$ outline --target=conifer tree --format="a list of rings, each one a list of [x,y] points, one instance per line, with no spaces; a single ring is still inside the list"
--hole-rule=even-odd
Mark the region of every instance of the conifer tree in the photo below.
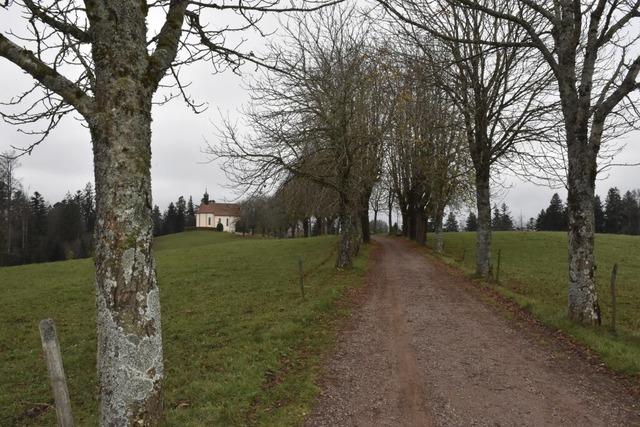
[[[164,214],[163,219],[163,234],[169,234],[176,233],[177,225],[177,210],[173,202],[171,202],[168,207]]]
[[[88,234],[92,235],[94,231],[96,218],[95,203],[95,198],[93,188],[91,183],[87,183],[82,193],[81,198],[81,209],[84,222],[85,226],[85,230]]]
[[[477,221],[477,217],[475,213],[474,212],[470,212],[468,217],[467,218],[465,229],[467,231],[477,231],[478,224]]]
[[[514,222],[511,216],[511,214],[506,204],[504,202],[501,206],[499,230],[504,231],[512,231],[514,227]]]
[[[494,204],[493,208],[492,223],[491,221],[492,230],[499,230],[501,225],[501,214],[497,204]]]
[[[620,232],[623,234],[634,235],[639,234],[639,226],[640,216],[638,203],[631,191],[627,191],[624,195],[621,204],[621,221],[622,223]]]
[[[183,196],[180,196],[176,204],[176,232],[183,232],[186,224],[187,208],[186,203]]]
[[[622,228],[622,200],[618,188],[610,188],[605,202],[605,232],[615,234],[620,232]]]
[[[458,232],[459,228],[457,220],[453,212],[449,212],[445,225],[445,231],[450,232]]]
[[[159,207],[155,204],[154,207],[152,211],[153,231],[154,236],[158,236],[163,234],[163,219],[162,214]]]
[[[185,225],[189,227],[193,227],[196,225],[195,210],[195,209],[192,196],[190,196],[188,201],[187,204],[186,221]]]
[[[545,231],[546,229],[546,210],[542,209],[538,215],[536,220],[535,223],[535,229],[538,231]]]
[[[47,260],[47,235],[48,215],[46,203],[42,195],[36,190],[30,200],[30,223],[29,246],[28,262],[43,262]]]

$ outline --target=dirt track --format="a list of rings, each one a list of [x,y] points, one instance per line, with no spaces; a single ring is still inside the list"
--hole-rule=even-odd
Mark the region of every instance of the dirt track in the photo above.
[[[307,422],[308,426],[368,426],[571,425],[640,425],[640,403],[608,375],[595,369],[593,365],[566,351],[559,345],[541,345],[533,334],[525,333],[469,292],[466,279],[450,274],[447,269],[421,255],[410,243],[400,239],[380,238],[374,252],[363,301],[355,308],[349,327],[343,332],[333,355],[326,363],[321,396]]]

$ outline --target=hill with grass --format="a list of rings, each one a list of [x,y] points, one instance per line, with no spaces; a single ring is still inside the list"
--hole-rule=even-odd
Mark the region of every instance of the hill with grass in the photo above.
[[[494,276],[497,272],[498,254],[500,250],[500,283],[495,285],[495,289],[516,302],[550,327],[563,330],[579,341],[596,351],[609,366],[624,373],[636,375],[640,373],[640,236],[596,234],[596,252],[598,293],[602,315],[602,328],[593,328],[580,326],[568,321],[567,315],[568,263],[566,232],[493,232],[492,237]],[[475,267],[475,233],[471,232],[445,233],[445,256],[447,260],[471,275]],[[611,311],[610,280],[612,268],[617,263],[619,268],[617,278],[617,334],[611,333]]]
[[[320,359],[335,337],[336,327],[346,308],[337,303],[345,291],[361,284],[367,257],[366,248],[351,272],[335,272],[335,237],[281,240],[242,238],[225,233],[187,232],[157,239],[155,248],[161,294],[163,335],[165,358],[165,417],[167,425],[244,425],[248,424],[297,425],[302,420],[317,392],[315,384]],[[52,317],[57,325],[76,425],[97,425],[97,403],[95,309],[92,259],[0,268],[0,325],[0,425],[55,425],[55,413],[38,332],[38,321]],[[299,283],[298,258],[304,261],[306,299],[302,298]]]

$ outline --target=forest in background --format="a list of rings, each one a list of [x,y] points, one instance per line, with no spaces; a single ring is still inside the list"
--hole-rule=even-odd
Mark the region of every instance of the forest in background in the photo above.
[[[0,266],[16,265],[84,258],[94,256],[94,230],[96,223],[96,199],[92,183],[87,183],[84,188],[73,192],[68,192],[62,200],[53,203],[37,190],[30,193],[25,192],[21,182],[16,177],[16,171],[20,165],[18,160],[9,153],[0,154]],[[194,227],[196,206],[191,195],[187,200],[181,195],[176,202],[172,202],[163,211],[156,205],[153,210],[154,236],[181,232],[190,227]]]

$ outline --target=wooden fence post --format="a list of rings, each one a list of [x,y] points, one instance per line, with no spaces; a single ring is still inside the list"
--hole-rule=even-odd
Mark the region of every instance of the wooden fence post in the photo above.
[[[298,262],[299,270],[299,280],[302,298],[305,299],[304,282],[304,277],[303,262],[302,258],[299,258]]]
[[[499,283],[500,281],[500,277],[501,259],[501,249],[498,249],[497,272],[496,270],[496,283]]]
[[[47,365],[52,391],[54,395],[55,405],[58,423],[59,427],[71,427],[74,425],[73,421],[69,396],[58,339],[57,340],[55,325],[53,319],[45,319],[40,322],[39,327],[43,349]]]
[[[464,248],[463,251],[461,262],[462,263],[464,263],[466,255],[466,248]]]
[[[611,274],[610,289],[611,293],[612,311],[612,323],[611,328],[613,333],[616,334],[616,312],[617,308],[616,297],[616,285],[618,266],[616,262],[613,267]]]

